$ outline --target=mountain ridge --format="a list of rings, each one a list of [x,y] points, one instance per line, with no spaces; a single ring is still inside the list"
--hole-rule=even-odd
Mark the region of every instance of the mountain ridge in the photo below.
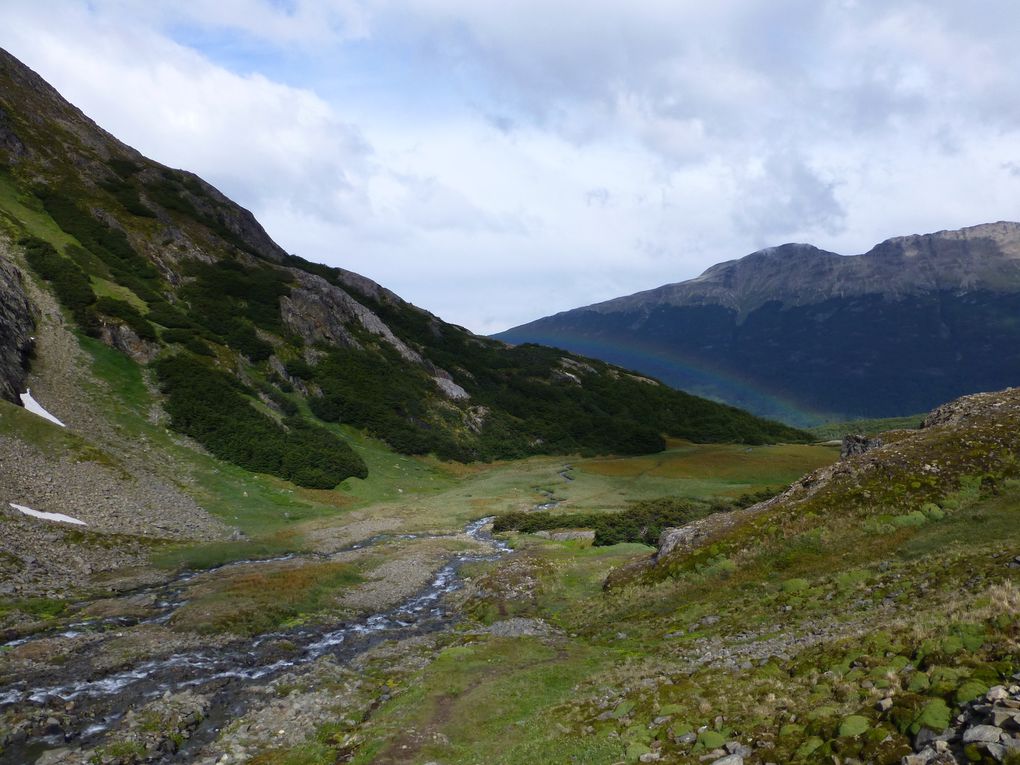
[[[691,279],[667,284],[571,310],[590,310],[607,313],[633,308],[651,299],[677,306],[702,304],[712,297],[721,304],[747,313],[761,304],[747,304],[748,283],[765,273],[773,278],[768,287],[786,287],[790,292],[777,298],[790,305],[831,297],[846,297],[864,292],[861,276],[867,276],[873,283],[881,279],[889,293],[908,294],[913,290],[943,289],[956,287],[999,289],[1004,270],[1014,279],[1020,280],[1020,266],[1014,274],[1010,266],[985,273],[959,273],[955,279],[940,280],[937,272],[919,275],[928,277],[928,282],[907,279],[911,274],[892,274],[882,270],[893,258],[901,262],[928,256],[932,240],[955,241],[987,240],[995,244],[1007,262],[1020,261],[1020,222],[998,221],[958,229],[888,238],[864,254],[845,256],[804,243],[789,243],[761,249],[740,258],[715,264]],[[819,277],[829,277],[828,289],[809,296],[798,292],[790,282],[788,269],[805,266],[814,267]],[[768,272],[768,265],[780,268],[780,277]],[[898,276],[891,285],[888,276]],[[963,272],[963,263],[957,263],[958,269]]]
[[[1019,338],[1010,318],[1020,306],[1020,223],[1001,221],[957,230],[890,238],[861,255],[843,256],[803,244],[785,244],[712,266],[697,277],[542,318],[494,335],[509,342],[541,342],[645,371],[674,386],[801,425],[815,424],[821,420],[908,415],[966,393],[1005,387],[1020,380],[1020,358],[1012,349]]]

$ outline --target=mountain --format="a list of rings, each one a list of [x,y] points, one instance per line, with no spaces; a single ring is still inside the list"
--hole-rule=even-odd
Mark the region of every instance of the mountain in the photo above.
[[[640,370],[673,386],[746,408],[756,413],[806,425],[825,420],[911,415],[968,392],[1005,388],[1020,382],[1020,223],[1000,222],[925,235],[888,239],[863,255],[843,256],[804,244],[784,244],[713,266],[697,278],[546,317],[495,335],[510,343],[544,343]]]
[[[81,337],[92,337],[130,357],[160,389],[169,424],[222,459],[308,487],[332,488],[348,477],[365,478],[367,465],[331,424],[344,423],[383,440],[396,451],[464,461],[553,453],[638,453],[663,449],[665,435],[696,440],[768,441],[806,439],[807,435],[737,410],[674,391],[652,380],[603,363],[536,346],[511,347],[444,322],[357,273],[305,261],[277,246],[251,214],[194,174],[159,165],[106,133],[14,57],[0,51],[0,226],[12,246],[0,265],[4,301],[0,310],[0,394],[14,403],[24,386],[33,351],[31,328],[42,309],[29,295],[42,286],[62,307],[56,315]]]

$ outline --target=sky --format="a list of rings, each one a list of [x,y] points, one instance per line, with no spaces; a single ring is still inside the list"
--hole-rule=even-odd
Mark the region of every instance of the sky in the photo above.
[[[1020,4],[1010,0],[719,0],[216,0],[3,0],[0,43],[111,133],[158,162],[196,172],[253,213],[282,247],[303,257],[360,272],[442,318],[486,334],[567,309],[694,277],[709,266],[772,245],[803,241],[843,254],[860,254],[886,238],[1020,218],[1020,44]]]

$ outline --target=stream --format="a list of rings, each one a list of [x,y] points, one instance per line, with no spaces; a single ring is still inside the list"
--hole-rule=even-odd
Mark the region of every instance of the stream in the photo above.
[[[509,552],[509,547],[486,530],[493,518],[484,518],[468,524],[463,533],[490,546],[491,551],[459,554],[442,567],[426,587],[394,608],[342,624],[288,629],[221,646],[177,653],[104,674],[93,669],[89,654],[97,652],[98,644],[89,644],[60,671],[60,682],[55,684],[52,670],[36,679],[24,679],[0,688],[0,711],[12,705],[31,705],[62,710],[68,702],[74,702],[74,715],[70,725],[46,735],[9,743],[0,754],[0,765],[26,765],[33,762],[46,750],[64,746],[95,746],[126,711],[162,695],[190,689],[213,695],[209,714],[179,753],[165,756],[160,762],[187,762],[188,753],[215,739],[219,725],[244,713],[246,684],[268,682],[277,675],[331,654],[342,663],[383,641],[430,633],[450,627],[457,617],[443,604],[443,597],[463,587],[458,571],[465,562],[494,559]],[[160,586],[136,589],[126,597],[155,595],[158,615],[134,620],[133,624],[168,620],[183,603],[184,584],[198,574],[190,571]],[[49,634],[71,635],[125,625],[123,617],[112,619],[99,619],[68,625]],[[350,547],[355,550],[383,540],[380,536]],[[278,645],[284,639],[295,648],[282,654]],[[13,646],[39,638],[35,635],[6,643]],[[269,561],[242,561],[228,566],[259,565]]]

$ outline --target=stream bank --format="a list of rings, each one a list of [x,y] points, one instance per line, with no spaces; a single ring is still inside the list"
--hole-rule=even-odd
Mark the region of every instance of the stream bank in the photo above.
[[[128,762],[189,762],[203,746],[213,742],[224,726],[245,713],[252,685],[264,685],[285,673],[295,673],[325,658],[341,666],[385,642],[407,640],[448,629],[458,618],[443,601],[463,585],[458,570],[466,562],[497,558],[510,550],[486,530],[491,517],[469,523],[463,534],[484,547],[452,555],[426,586],[396,606],[342,624],[297,627],[245,639],[195,646],[113,671],[102,671],[95,660],[104,632],[97,632],[59,672],[41,672],[0,687],[0,710],[28,710],[32,724],[9,731],[0,759],[3,765],[86,763],[116,733],[137,723],[135,710],[148,709],[146,726],[166,728],[166,735],[137,745]],[[192,574],[185,574],[166,586],[130,596],[153,597],[160,613],[137,623],[167,621],[183,603],[179,595]],[[265,561],[238,563],[230,567],[264,565]],[[101,621],[84,627],[111,627]]]

